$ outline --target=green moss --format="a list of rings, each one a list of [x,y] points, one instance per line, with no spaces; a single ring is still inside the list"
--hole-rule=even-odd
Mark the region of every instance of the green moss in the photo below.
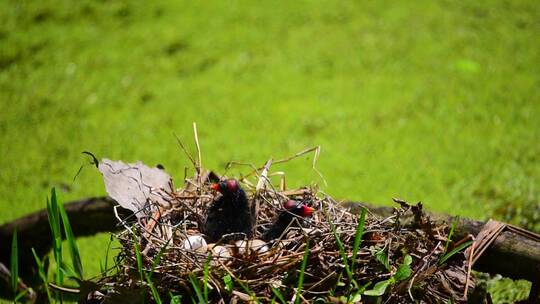
[[[531,287],[531,283],[524,280],[520,280],[514,281],[510,279],[506,278],[501,278],[500,276],[496,276],[495,278],[487,282],[488,290],[492,297],[493,303],[514,303],[518,301],[522,301],[528,299],[529,291]]]

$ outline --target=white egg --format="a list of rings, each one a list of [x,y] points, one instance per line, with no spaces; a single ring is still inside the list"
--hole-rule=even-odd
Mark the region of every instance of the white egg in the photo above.
[[[223,246],[218,245],[212,247],[212,251],[214,255],[215,256],[224,259],[230,258],[231,256],[229,249]]]
[[[187,238],[184,242],[184,248],[186,249],[199,251],[203,252],[207,250],[207,244],[203,237],[200,235],[192,235]]]
[[[235,246],[237,250],[239,256],[245,256],[247,251],[248,242],[244,240],[239,240],[235,242]]]
[[[266,243],[266,242],[263,241],[259,239],[255,239],[250,242],[251,243],[250,246],[252,250],[259,254],[263,254],[267,252],[268,252],[269,249]]]
[[[254,254],[262,254],[267,253],[269,249],[267,245],[264,241],[257,239],[252,240],[244,241],[246,240],[240,240],[235,242],[235,246],[239,256],[244,256]]]

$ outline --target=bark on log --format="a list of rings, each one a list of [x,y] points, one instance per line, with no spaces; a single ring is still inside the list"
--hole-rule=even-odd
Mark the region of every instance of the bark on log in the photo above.
[[[500,234],[474,265],[475,270],[487,273],[498,274],[514,279],[525,279],[533,282],[540,279],[540,242],[513,231],[505,230]],[[480,232],[484,223],[463,218],[459,218],[455,233],[457,238],[464,237],[469,234],[476,235]],[[447,217],[446,221],[452,221],[452,217]]]

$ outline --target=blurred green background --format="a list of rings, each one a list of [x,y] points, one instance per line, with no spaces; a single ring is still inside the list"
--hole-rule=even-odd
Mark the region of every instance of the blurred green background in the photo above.
[[[220,171],[230,159],[262,165],[269,157],[280,158],[317,144],[323,147],[318,166],[329,184],[322,189],[337,198],[390,204],[392,196],[425,203],[430,210],[483,219],[493,216],[540,232],[540,4],[536,1],[360,1],[310,1],[270,2],[218,1],[191,2],[159,1],[10,1],[0,3],[0,224],[44,207],[45,198],[52,186],[59,188],[65,201],[106,194],[99,174],[89,165],[72,181],[80,166],[89,160],[81,152],[90,151],[101,157],[163,165],[179,182],[189,162],[178,147],[173,132],[193,147],[191,123],[197,121],[205,166]],[[311,155],[275,169],[285,170],[290,187],[321,181],[311,169]],[[99,270],[95,247],[106,247],[107,235],[82,240],[86,269]]]

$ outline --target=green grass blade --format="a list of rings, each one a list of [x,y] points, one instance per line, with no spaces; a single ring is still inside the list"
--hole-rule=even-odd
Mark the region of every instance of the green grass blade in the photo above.
[[[161,247],[159,252],[153,260],[150,272],[145,272],[142,268],[142,258],[139,247],[137,243],[135,245],[135,249],[137,260],[137,266],[142,277],[143,272],[147,283],[151,290],[152,295],[157,304],[161,304],[162,302],[159,293],[157,289],[153,283],[152,277],[154,273],[157,266],[160,263],[162,255],[163,255],[168,245],[170,240]],[[110,241],[109,244],[110,247]]]
[[[305,271],[307,265],[307,261],[309,256],[309,250],[310,252],[309,245],[309,239],[306,243],[306,247],[305,249],[303,258],[300,271],[298,282],[296,293],[295,302],[296,304],[300,302],[300,295],[302,291],[303,284]]]
[[[53,211],[52,205],[50,199],[49,201],[49,197],[47,197],[46,202],[47,212],[48,220],[53,239],[58,235],[58,232],[56,228],[56,221],[55,214]]]
[[[439,262],[439,266],[443,264],[454,255],[469,246],[473,243],[473,241],[469,241],[464,243],[463,243],[452,250],[448,253],[444,255],[443,256]]]
[[[158,291],[157,290],[157,289],[153,283],[152,279],[150,274],[146,273],[145,274],[145,275],[147,283],[151,290],[151,292],[155,302],[158,304],[161,304],[162,302]]]
[[[106,276],[108,271],[108,262],[109,254],[111,246],[113,239],[112,235],[110,235],[109,241],[107,247],[105,259],[104,266],[104,271],[102,270],[103,275]]]
[[[16,303],[28,293],[29,291],[30,290],[26,289],[22,291],[17,294],[16,295],[14,299],[14,303]]]
[[[48,284],[48,280],[44,265],[44,264],[39,258],[34,249],[35,248],[31,248],[35,260],[38,267],[38,272],[39,276],[43,282],[44,283],[44,287],[46,291],[49,302],[49,303],[53,303],[53,302],[50,290]]]
[[[236,278],[237,283],[238,283],[247,294],[250,295],[251,299],[251,301],[256,302],[254,303],[258,303],[260,302],[257,297],[255,293],[250,289],[248,285],[240,280],[241,279]]]
[[[203,304],[207,303],[204,298],[203,293],[201,292],[197,278],[192,274],[190,274],[189,277],[191,283],[198,299],[199,300],[199,304]]]
[[[18,268],[18,246],[17,231],[18,230],[14,229],[12,238],[11,255],[10,261],[11,267],[10,271],[11,273],[11,287],[13,292],[16,293],[18,286],[19,277]]]
[[[160,262],[161,258],[165,251],[170,241],[166,241],[168,242],[162,246],[153,261],[151,269],[149,273],[142,271],[142,257],[140,253],[140,249],[139,249],[137,244],[135,251],[136,251],[138,268],[141,274],[144,273],[147,283],[151,290],[153,298],[159,304],[163,303],[157,290],[157,289],[153,283],[152,277],[155,271],[155,269]],[[110,246],[110,241],[109,244]]]
[[[204,265],[203,268],[203,291],[203,295],[206,303],[208,303],[208,291],[209,271],[209,264],[211,260],[212,254],[211,256],[211,252],[208,256],[207,260]]]
[[[69,265],[67,263],[63,262],[61,266],[61,270],[66,277],[70,278],[74,278],[77,280],[78,280],[78,276],[74,269]]]
[[[58,206],[58,201],[55,188],[54,187],[51,189],[50,208],[50,219],[52,219],[53,220],[49,222],[52,226],[52,230],[54,237],[62,238],[60,227],[59,213]]]
[[[48,216],[49,222],[53,236],[53,253],[55,260],[56,264],[55,283],[61,285],[63,282],[63,273],[61,269],[62,261],[62,235],[60,229],[60,223],[57,198],[55,188],[51,188],[51,194],[50,205],[47,199],[47,206]]]
[[[73,268],[76,274],[78,279],[83,280],[83,268],[78,247],[66,212],[63,205],[59,204],[58,207],[62,221],[66,238],[68,244],[68,248],[70,252],[72,263]]]
[[[168,246],[171,239],[169,239],[160,249],[160,250],[154,259],[152,265],[150,273],[151,277],[153,275],[157,266],[158,266],[165,251]]]
[[[452,225],[447,238],[444,249],[444,253],[447,253],[448,247],[451,241],[451,239],[455,230],[456,227],[459,220],[459,216],[455,216],[453,220]]]
[[[182,296],[180,295],[174,295],[170,292],[169,291],[170,303],[171,304],[181,304],[181,302]]]
[[[285,304],[287,303],[284,297],[280,291],[278,291],[280,290],[272,286],[270,287],[273,293],[280,301],[280,303]]]
[[[355,273],[354,272],[355,264],[358,251],[359,248],[361,243],[364,231],[365,226],[366,208],[362,208],[361,213],[359,218],[355,236],[353,247],[352,259],[351,264],[351,272]]]
[[[338,246],[339,252],[344,264],[345,269],[347,273],[348,277],[351,282],[353,281],[353,277],[352,272],[349,266],[348,260],[343,243],[340,238],[337,232],[335,225],[329,220],[329,223],[333,234],[336,240],[336,242]]]
[[[140,277],[141,281],[144,281],[143,268],[142,257],[138,242],[137,243],[137,239],[134,239],[134,248],[136,256],[137,267]]]

